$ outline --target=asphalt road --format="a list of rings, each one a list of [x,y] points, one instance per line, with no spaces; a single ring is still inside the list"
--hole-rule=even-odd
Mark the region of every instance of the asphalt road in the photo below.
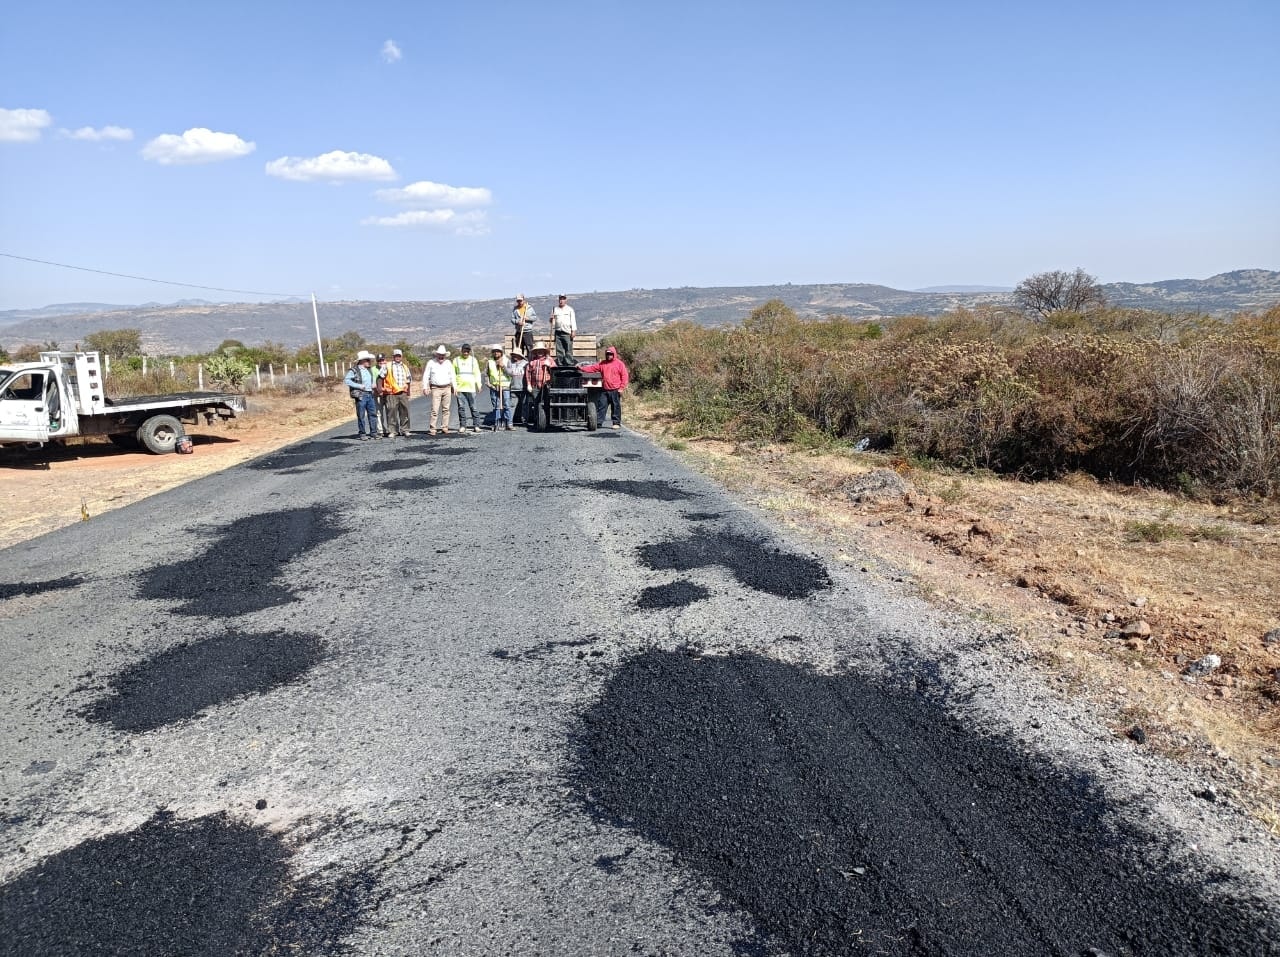
[[[855,568],[825,562],[631,432],[507,433],[356,443],[346,428],[0,553],[0,955],[87,954],[1058,954],[1277,954],[1276,846],[1232,809],[1194,796],[1185,781],[1122,741],[1104,740],[1027,683],[993,630],[945,623]]]

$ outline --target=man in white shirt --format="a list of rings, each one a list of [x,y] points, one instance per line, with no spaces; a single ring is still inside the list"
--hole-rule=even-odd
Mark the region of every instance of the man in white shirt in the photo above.
[[[558,304],[551,312],[550,323],[554,338],[557,364],[572,364],[573,344],[577,329],[575,310],[567,304],[567,295],[561,294],[558,298]]]
[[[453,396],[456,392],[456,376],[453,364],[449,360],[448,349],[442,344],[436,349],[432,359],[427,364],[424,371],[424,383],[428,387],[431,398],[431,415],[428,434],[436,435],[438,426],[444,434],[449,434],[449,426]]]

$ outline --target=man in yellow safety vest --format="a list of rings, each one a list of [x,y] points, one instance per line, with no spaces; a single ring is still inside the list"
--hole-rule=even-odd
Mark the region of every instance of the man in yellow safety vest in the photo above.
[[[480,386],[481,370],[478,361],[472,354],[470,343],[464,343],[461,347],[459,356],[455,357],[453,361],[457,384],[459,430],[462,435],[479,432],[475,401]]]
[[[504,426],[506,431],[512,431],[513,411],[511,405],[510,389],[511,379],[506,369],[502,346],[494,345],[486,367],[486,373],[494,416],[493,428],[495,432]]]

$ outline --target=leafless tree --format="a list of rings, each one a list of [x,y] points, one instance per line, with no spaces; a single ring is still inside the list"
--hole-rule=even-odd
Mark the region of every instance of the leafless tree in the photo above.
[[[1014,292],[1015,299],[1024,310],[1046,317],[1059,312],[1081,313],[1106,306],[1105,295],[1095,277],[1078,267],[1072,272],[1058,270],[1036,274],[1019,283]]]

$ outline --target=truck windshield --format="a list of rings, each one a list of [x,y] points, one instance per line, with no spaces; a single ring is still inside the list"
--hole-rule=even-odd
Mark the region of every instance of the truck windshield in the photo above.
[[[0,392],[4,389],[7,384],[7,380],[12,376],[13,370],[6,368],[0,367]]]

